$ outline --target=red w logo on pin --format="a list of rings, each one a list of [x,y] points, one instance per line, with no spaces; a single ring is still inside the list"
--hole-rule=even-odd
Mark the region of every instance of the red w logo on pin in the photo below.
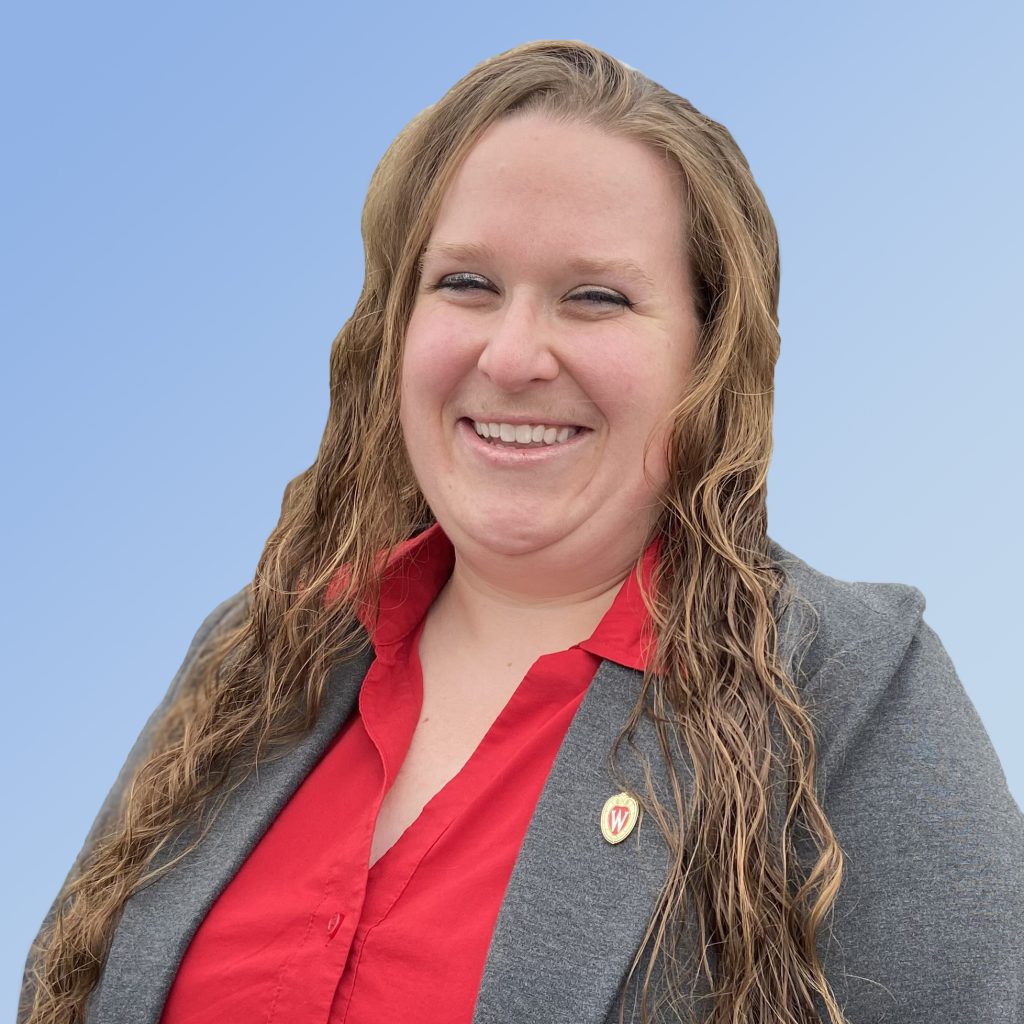
[[[626,838],[632,831],[635,826],[639,816],[639,805],[634,798],[623,792],[610,797],[605,803],[601,813],[600,824],[603,836],[610,844],[617,844]]]
[[[631,815],[631,811],[629,807],[617,804],[608,811],[607,820],[609,829],[614,836],[618,836],[629,820]]]

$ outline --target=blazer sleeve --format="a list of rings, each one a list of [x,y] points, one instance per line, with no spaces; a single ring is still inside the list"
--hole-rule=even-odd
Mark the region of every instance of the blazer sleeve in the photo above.
[[[846,715],[839,757],[824,780],[824,805],[846,857],[846,875],[819,950],[836,997],[853,1024],[885,1021],[894,1024],[1023,1024],[1024,1016],[1024,817],[1011,794],[994,747],[937,634],[920,618],[894,674],[874,689],[866,681],[856,701],[858,714]],[[828,1020],[819,1001],[820,1019]]]
[[[219,604],[201,623],[190,644],[183,661],[173,678],[165,695],[144,726],[103,803],[66,878],[65,883],[73,877],[99,837],[105,833],[118,814],[121,802],[136,772],[148,754],[151,741],[164,714],[174,700],[201,650],[218,630],[230,628],[239,622],[248,602],[249,586],[245,585],[238,593]],[[28,1018],[35,993],[35,969],[39,940],[52,921],[56,911],[56,898],[48,911],[28,953],[18,1005],[17,1022],[21,1024]]]

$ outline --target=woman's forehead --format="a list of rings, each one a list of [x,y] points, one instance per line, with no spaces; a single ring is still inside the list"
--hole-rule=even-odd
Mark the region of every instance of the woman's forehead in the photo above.
[[[465,157],[441,201],[430,238],[421,255],[425,261],[440,257],[484,259],[507,255],[511,251],[558,251],[561,263],[583,271],[616,270],[641,280],[650,274],[651,260],[679,259],[685,247],[685,206],[678,176],[673,174],[663,155],[648,145],[581,124],[564,124],[537,116],[503,121],[491,126]]]

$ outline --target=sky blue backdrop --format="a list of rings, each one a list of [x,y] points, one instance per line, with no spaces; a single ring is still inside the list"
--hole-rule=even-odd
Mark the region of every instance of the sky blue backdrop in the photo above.
[[[25,950],[139,728],[164,691],[205,612],[250,579],[287,482],[314,459],[326,413],[329,342],[350,312],[362,280],[359,211],[372,168],[400,127],[479,60],[531,38],[581,38],[604,48],[686,97],[733,132],[763,189],[781,232],[783,351],[777,374],[776,445],[770,480],[770,535],[819,569],[839,578],[913,583],[927,596],[926,618],[944,641],[1001,758],[1016,801],[1024,801],[1017,601],[1021,576],[1021,258],[1020,17],[1009,3],[942,4],[526,3],[487,6],[247,3],[24,5],[8,14],[0,69],[5,107],[3,315],[7,584],[4,588],[7,831],[2,850],[6,897],[0,1001],[13,1004]]]

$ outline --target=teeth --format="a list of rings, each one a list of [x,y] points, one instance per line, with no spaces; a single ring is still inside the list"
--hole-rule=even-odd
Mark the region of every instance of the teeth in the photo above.
[[[551,445],[564,442],[579,432],[578,427],[555,427],[542,424],[534,425],[474,421],[473,426],[477,434],[483,438],[499,440],[505,443],[543,445]]]

